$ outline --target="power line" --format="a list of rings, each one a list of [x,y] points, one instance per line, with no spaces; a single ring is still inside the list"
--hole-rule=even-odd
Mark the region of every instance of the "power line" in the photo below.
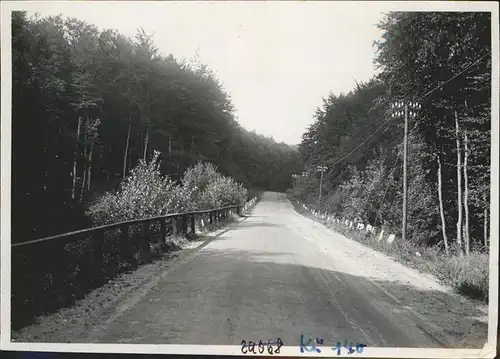
[[[333,166],[339,163],[349,156],[363,145],[372,137],[378,132],[381,131],[379,130],[393,119],[391,118],[390,118],[387,120],[381,125],[364,140],[357,146],[351,151],[340,159],[329,165],[332,166]]]
[[[490,53],[487,53],[473,63],[468,66],[463,70],[446,81],[440,85],[429,91],[425,94],[420,97],[416,100],[417,102],[422,99],[426,97],[435,91],[441,88],[445,85],[461,75],[467,71],[471,68],[479,63],[486,58],[489,54]]]
[[[435,91],[441,88],[467,71],[471,68],[479,63],[490,54],[488,53],[469,65],[463,70],[449,79],[434,88],[418,98],[416,101],[418,101],[428,96]],[[373,132],[368,136],[357,146],[354,149],[344,156],[330,165],[333,166],[341,162],[361,147],[372,137],[378,132],[379,132],[381,128],[391,121],[394,118],[389,118]],[[375,108],[373,107],[366,113],[365,117]],[[409,94],[407,93],[405,97]]]

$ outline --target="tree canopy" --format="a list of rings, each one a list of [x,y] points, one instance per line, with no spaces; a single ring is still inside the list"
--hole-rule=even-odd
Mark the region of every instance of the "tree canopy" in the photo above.
[[[173,54],[164,55],[157,49],[150,35],[139,29],[135,38],[131,39],[113,30],[101,29],[74,18],[52,17],[29,17],[23,12],[12,12],[12,60],[13,68],[12,124],[13,136],[12,227],[13,241],[22,241],[86,227],[92,224],[84,214],[90,203],[107,191],[117,189],[119,184],[140,161],[151,159],[154,149],[159,151],[160,171],[178,182],[186,170],[200,161],[213,163],[223,175],[232,177],[246,187],[282,191],[290,186],[293,173],[301,170],[300,157],[294,148],[244,129],[235,119],[235,110],[229,94],[213,72],[206,65],[176,59]]]

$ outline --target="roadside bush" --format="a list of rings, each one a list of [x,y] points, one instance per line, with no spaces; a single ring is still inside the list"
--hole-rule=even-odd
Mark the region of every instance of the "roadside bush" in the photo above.
[[[199,163],[187,170],[182,179],[182,187],[191,193],[193,203],[197,210],[213,208],[235,204],[242,204],[246,201],[247,191],[245,188],[230,177],[226,177],[217,172],[217,168],[212,164],[199,162]]]
[[[181,180],[183,188],[190,193],[192,197],[190,202],[196,209],[201,210],[218,207],[220,206],[220,202],[212,188],[213,183],[222,177],[222,176],[217,170],[216,166],[211,163],[198,162],[196,165],[186,170]]]
[[[235,182],[232,178],[226,177],[222,177],[210,185],[212,186],[208,189],[214,192],[219,200],[222,206],[227,206],[233,204],[238,204],[242,205],[245,201],[247,196],[247,191],[242,185]]]
[[[97,226],[103,225],[119,221],[121,216],[120,211],[118,207],[118,196],[113,193],[107,192],[96,200],[89,208],[87,213],[91,218],[92,222]]]
[[[159,152],[155,151],[153,158],[149,163],[142,161],[138,165],[123,182],[118,192],[114,193],[106,193],[95,201],[89,208],[87,213],[91,218],[94,225],[102,225],[124,221],[163,215],[171,213],[179,213],[214,208],[236,204],[243,204],[247,196],[247,191],[243,186],[232,179],[217,172],[217,168],[213,164],[200,162],[184,172],[180,186],[174,182],[167,176],[163,176],[159,169]]]
[[[191,196],[189,192],[184,190],[177,185],[167,176],[162,176],[159,170],[159,164],[158,162],[159,152],[155,152],[153,159],[148,163],[141,161],[137,167],[132,170],[130,174],[121,185],[120,190],[116,193],[107,193],[99,198],[89,207],[88,214],[95,225],[103,225],[122,221],[131,220],[171,213],[177,210],[181,211],[189,208],[189,203]]]
[[[190,189],[194,189],[195,187],[199,190],[202,191],[212,182],[221,177],[221,174],[217,172],[217,168],[213,163],[208,163],[198,162],[195,166],[188,168],[184,173],[181,182],[184,187]]]

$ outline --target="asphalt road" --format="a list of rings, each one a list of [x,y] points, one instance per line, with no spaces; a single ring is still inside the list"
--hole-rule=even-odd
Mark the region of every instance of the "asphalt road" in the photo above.
[[[145,289],[116,308],[116,313],[90,332],[88,341],[105,343],[239,345],[243,339],[256,341],[281,338],[285,345],[298,346],[301,332],[307,337],[323,336],[325,344],[346,340],[371,346],[398,347],[459,347],[477,323],[472,317],[478,313],[471,303],[451,293],[429,278],[405,267],[296,213],[283,194],[266,192],[249,216],[194,254],[169,269],[152,288]],[[487,339],[484,332],[484,341],[476,343],[479,349]]]

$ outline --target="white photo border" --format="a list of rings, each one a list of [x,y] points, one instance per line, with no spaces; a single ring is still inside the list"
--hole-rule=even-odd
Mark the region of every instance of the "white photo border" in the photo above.
[[[49,352],[102,353],[220,355],[241,355],[240,346],[194,345],[113,344],[24,343],[11,342],[10,319],[10,284],[11,242],[10,238],[11,204],[11,98],[12,83],[11,62],[11,11],[31,11],[41,5],[56,6],[60,3],[85,3],[89,6],[97,7],[104,3],[121,3],[120,6],[135,4],[139,6],[147,6],[160,1],[1,1],[1,8],[1,162],[1,202],[0,243],[1,287],[0,350]],[[496,356],[498,317],[498,263],[499,255],[498,246],[499,230],[498,226],[499,210],[499,71],[499,4],[495,2],[471,1],[406,1],[358,1],[354,2],[328,1],[334,3],[354,3],[364,7],[365,11],[374,3],[387,5],[387,11],[478,11],[491,12],[492,36],[492,65],[491,148],[490,235],[490,255],[488,329],[488,340],[482,349],[389,348],[372,348],[356,355],[377,358],[425,358],[429,357],[450,358],[492,358]],[[281,353],[274,356],[310,356],[331,357],[332,353],[326,350],[321,353],[300,353],[299,346],[282,346]],[[168,6],[189,6],[184,2],[169,2]],[[281,6],[291,6],[292,1],[280,2]],[[198,3],[222,3],[217,1],[199,1]],[[240,6],[253,6],[256,2],[245,3]],[[233,7],[238,2],[223,2]],[[192,7],[194,2],[188,2]]]

